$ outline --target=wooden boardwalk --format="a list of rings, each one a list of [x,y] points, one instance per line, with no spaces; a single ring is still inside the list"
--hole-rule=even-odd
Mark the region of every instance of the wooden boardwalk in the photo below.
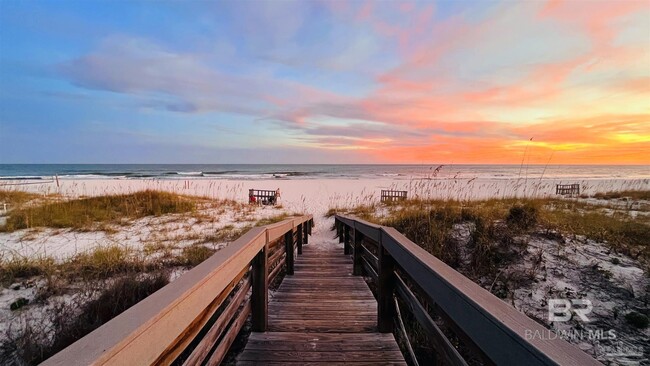
[[[366,365],[406,365],[405,361],[391,333],[377,333],[377,303],[362,276],[352,276],[352,260],[340,250],[325,251],[305,245],[302,255],[296,256],[294,276],[285,276],[279,288],[269,299],[268,311],[269,315],[268,332],[252,333],[244,350],[237,358],[237,365],[278,365],[343,364]]]
[[[529,338],[525,334],[546,334],[547,329],[448,266],[392,227],[380,226],[354,217],[335,215],[335,225],[343,249],[320,250],[312,245],[306,245],[314,223],[312,215],[290,217],[280,222],[253,228],[200,264],[169,284],[47,360],[42,365],[52,366],[181,364],[186,365],[220,365],[249,317],[253,333],[235,362],[242,365],[406,365],[391,332],[398,309],[397,299],[419,324],[418,333],[427,337],[428,344],[442,364],[467,365],[466,358],[432,318],[428,309],[434,308],[471,357],[486,364],[509,365],[601,365],[594,358],[559,337]],[[268,285],[283,269],[294,275],[286,275],[278,290],[269,292]],[[362,278],[362,274],[375,285],[377,302]],[[409,358],[415,360],[418,356],[409,351]],[[409,332],[399,325],[402,334]]]

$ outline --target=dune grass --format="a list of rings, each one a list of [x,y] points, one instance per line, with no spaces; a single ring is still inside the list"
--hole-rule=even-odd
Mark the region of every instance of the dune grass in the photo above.
[[[65,228],[71,228],[77,230],[90,230],[98,224],[114,222],[125,219],[135,219],[150,216],[156,216],[173,213],[182,213],[191,211],[195,209],[195,202],[193,198],[165,192],[147,190],[130,194],[102,196],[47,203],[39,206],[19,208],[10,212],[5,226],[0,229],[9,232],[22,229],[38,227]]]
[[[43,195],[15,190],[8,190],[0,189],[0,203],[5,203],[9,205],[19,206],[33,200],[35,200],[43,197]]]
[[[258,220],[255,224],[254,226],[261,226],[268,225],[280,222],[290,217],[296,215],[291,215],[286,213],[283,213],[276,215]]]
[[[520,235],[533,231],[544,232],[556,232],[569,236],[579,235],[596,241],[603,242],[616,251],[647,262],[650,258],[650,246],[646,239],[650,236],[650,220],[644,215],[634,216],[628,214],[623,210],[614,211],[581,201],[552,198],[528,199],[517,199],[512,198],[474,201],[434,200],[408,200],[397,204],[381,206],[377,205],[362,205],[347,209],[330,209],[328,216],[338,212],[353,215],[372,222],[394,227],[413,241],[452,266],[457,265],[459,256],[454,240],[452,227],[457,224],[465,223],[473,226],[470,254],[477,259],[474,269],[482,273],[485,266],[493,269],[500,261],[493,251],[510,252],[511,246],[517,247],[521,244],[515,239]],[[635,191],[638,198],[647,196],[649,192]]]
[[[582,201],[553,198],[540,199],[493,199],[477,201],[433,200],[410,200],[391,205],[365,204],[346,209],[331,208],[326,215],[331,216],[337,213],[353,215],[378,224],[394,227],[415,243],[501,298],[507,298],[511,291],[535,280],[535,269],[509,272],[507,267],[527,254],[528,240],[537,235],[559,240],[562,244],[565,239],[580,236],[606,244],[614,251],[636,258],[647,269],[650,258],[650,221],[646,215],[630,215],[628,207],[616,209]],[[403,311],[406,329],[420,363],[435,363],[436,357],[434,350],[430,347],[431,341],[409,311]],[[464,348],[463,343],[454,341],[454,332],[442,321],[442,328],[451,338],[463,356],[476,356],[472,351]],[[647,317],[629,313],[625,319],[632,326],[643,328],[648,326]],[[635,192],[634,194],[622,193],[621,197],[634,197],[641,199],[648,196],[648,192]],[[538,259],[532,257],[532,269],[539,265],[542,253],[540,249]],[[469,230],[469,240],[457,236],[464,229]]]
[[[625,198],[635,200],[650,200],[650,191],[646,190],[627,190],[625,191],[613,192],[597,193],[591,196],[595,198],[608,200]]]

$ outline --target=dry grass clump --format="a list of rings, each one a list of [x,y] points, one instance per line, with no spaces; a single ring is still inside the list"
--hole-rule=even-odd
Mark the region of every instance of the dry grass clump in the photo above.
[[[5,226],[0,230],[9,231],[35,227],[72,228],[78,230],[92,229],[97,223],[118,222],[126,218],[135,219],[150,216],[156,216],[174,213],[182,213],[192,211],[195,207],[195,203],[192,198],[165,192],[147,190],[131,194],[102,196],[48,203],[40,206],[21,208],[11,211]]]
[[[138,256],[132,250],[118,246],[111,246],[107,247],[100,247],[88,252],[78,254],[58,266],[61,273],[77,278],[82,277],[96,279],[107,278],[120,273],[134,272],[143,271],[145,266],[143,259]]]
[[[592,197],[605,200],[625,198],[635,200],[650,200],[650,191],[646,190],[628,190],[626,191],[613,192],[597,193],[592,196]]]
[[[14,258],[8,261],[0,261],[0,283],[7,285],[13,283],[18,278],[28,278],[30,277],[49,274],[53,272],[56,265],[54,259],[46,257],[28,258],[21,257],[19,258]]]
[[[541,213],[542,219],[547,228],[558,230],[569,235],[581,235],[593,240],[606,243],[615,250],[637,259],[650,259],[650,247],[646,238],[650,238],[650,224],[646,217],[640,216],[635,218],[628,215],[612,215],[605,211],[584,204],[561,202],[550,202]]]
[[[7,332],[5,341],[0,346],[0,364],[17,364],[36,365],[68,346],[169,283],[169,275],[163,272],[153,274],[145,275],[130,274],[115,281],[97,296],[91,300],[81,299],[70,302],[61,301],[57,303],[45,314],[44,321],[28,321],[22,330],[15,332],[10,329]]]
[[[277,215],[265,218],[262,219],[256,222],[254,226],[261,226],[268,225],[283,221],[293,215],[290,215],[286,213],[282,213]]]
[[[538,210],[536,206],[531,202],[527,202],[524,204],[516,204],[512,206],[509,210],[508,216],[506,217],[506,221],[508,225],[523,229],[525,230],[533,228],[538,222]]]
[[[564,235],[580,235],[593,240],[606,243],[615,250],[635,258],[650,259],[650,247],[647,242],[650,232],[650,224],[645,216],[634,217],[623,212],[612,212],[600,206],[578,201],[548,198],[544,199],[497,199],[463,202],[448,200],[410,200],[394,205],[372,207],[365,205],[346,210],[332,209],[327,214],[344,213],[396,228],[414,242],[453,267],[458,268],[462,255],[454,225],[470,225],[471,239],[465,252],[471,260],[475,275],[489,274],[521,253],[526,248],[521,236],[535,231],[560,233]]]
[[[214,254],[217,251],[202,245],[193,245],[183,248],[179,261],[182,265],[186,266],[193,267],[201,263]]]
[[[5,203],[12,206],[17,206],[22,205],[30,201],[38,199],[44,196],[33,193],[25,192],[17,190],[0,190],[0,203]]]
[[[531,229],[535,222],[529,217],[529,209],[524,207],[533,207],[529,204],[520,204],[513,200],[502,202],[495,200],[477,202],[473,204],[453,201],[413,201],[394,207],[383,219],[375,220],[386,226],[392,226],[429,252],[457,270],[463,263],[464,257],[471,262],[469,268],[475,278],[494,275],[500,266],[516,258],[523,248],[514,237],[523,231]],[[458,234],[458,225],[464,225],[470,228],[470,241],[467,247],[463,248],[464,244]]]

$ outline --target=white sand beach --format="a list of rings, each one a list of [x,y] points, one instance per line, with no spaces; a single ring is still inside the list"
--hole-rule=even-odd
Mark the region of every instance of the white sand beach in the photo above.
[[[466,200],[519,197],[555,197],[555,184],[581,184],[581,194],[590,195],[599,192],[630,190],[650,190],[650,179],[543,179],[531,177],[515,179],[483,179],[479,178],[447,179],[393,179],[389,178],[375,179],[279,179],[257,180],[229,180],[195,179],[187,180],[167,179],[60,179],[58,185],[54,182],[43,184],[15,185],[9,187],[31,192],[48,194],[57,193],[67,197],[93,196],[134,192],[148,189],[167,191],[180,194],[202,196],[221,199],[230,199],[244,203],[248,201],[248,189],[256,189],[281,190],[281,198],[279,202],[287,211],[311,214],[319,221],[329,208],[338,207],[345,207],[378,201],[382,189],[408,190],[409,197]]]

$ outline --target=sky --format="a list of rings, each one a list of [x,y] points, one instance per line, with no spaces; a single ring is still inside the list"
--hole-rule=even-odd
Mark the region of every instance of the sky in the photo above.
[[[466,164],[650,164],[650,1],[595,1],[340,1],[76,1],[0,0],[0,163],[365,163]]]

